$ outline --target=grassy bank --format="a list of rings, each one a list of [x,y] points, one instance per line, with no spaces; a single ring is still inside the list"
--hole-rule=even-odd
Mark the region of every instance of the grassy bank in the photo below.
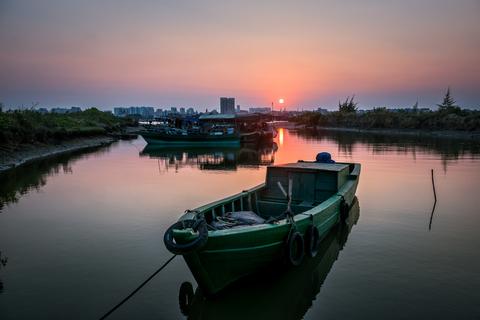
[[[115,117],[114,115],[103,112],[95,108],[91,108],[81,112],[65,114],[60,114],[50,113],[44,114],[37,112],[28,110],[24,111],[0,112],[0,144],[7,145],[15,145],[39,143],[47,143],[78,138],[98,136],[119,132],[128,125],[134,125],[133,120]]]
[[[352,98],[348,97],[343,103],[339,102],[338,111],[323,114],[319,112],[305,112],[292,120],[298,124],[312,128],[323,127],[344,128],[367,129],[385,129],[408,130],[439,131],[480,132],[480,110],[475,110],[463,109],[458,106],[451,95],[450,88],[448,88],[441,104],[437,104],[438,109],[434,111],[427,109],[418,109],[418,101],[412,108],[404,109],[390,109],[383,107],[370,110],[358,111],[357,102],[354,102],[354,95]]]
[[[306,112],[292,120],[298,124],[310,127],[336,127],[366,129],[404,129],[415,130],[438,131],[444,130],[453,131],[480,131],[480,111],[474,110],[459,109],[431,111],[401,110],[390,110],[386,108],[376,108],[369,111],[360,113],[356,111],[345,112],[341,111],[330,112],[326,114],[322,114],[318,112]]]

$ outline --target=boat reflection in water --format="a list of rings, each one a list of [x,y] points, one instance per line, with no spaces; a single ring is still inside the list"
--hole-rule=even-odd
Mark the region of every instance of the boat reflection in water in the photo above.
[[[147,156],[151,158],[158,159],[159,170],[164,172],[173,169],[177,170],[185,167],[195,167],[204,170],[226,170],[230,171],[235,170],[239,167],[255,167],[273,164],[275,159],[275,153],[277,150],[278,146],[274,142],[269,144],[258,146],[226,147],[165,147],[148,145],[140,152],[140,156]]]
[[[194,293],[191,282],[183,282],[180,288],[179,303],[181,312],[189,319],[302,319],[312,304],[333,265],[347,241],[348,236],[352,228],[357,222],[359,218],[359,202],[355,199],[345,222],[334,227],[322,242],[316,258],[306,258],[299,267],[280,270],[274,273],[258,275],[247,279],[222,291],[218,296],[206,297],[198,287]]]

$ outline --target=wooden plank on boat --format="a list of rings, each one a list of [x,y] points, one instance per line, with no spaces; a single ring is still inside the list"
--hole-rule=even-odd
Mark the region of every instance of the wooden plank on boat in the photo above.
[[[268,169],[276,168],[274,169],[300,169],[304,170],[307,169],[312,170],[329,171],[333,171],[338,172],[347,169],[348,171],[348,165],[340,163],[327,163],[307,162],[299,162],[295,163],[282,164],[268,167]]]

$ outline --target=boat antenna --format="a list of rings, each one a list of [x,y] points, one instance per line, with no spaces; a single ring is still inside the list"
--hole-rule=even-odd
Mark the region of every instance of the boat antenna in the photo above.
[[[288,194],[285,190],[279,180],[277,183],[278,185],[283,194],[287,199],[287,208],[284,214],[286,215],[288,220],[292,223],[294,222],[293,219],[294,214],[291,208],[292,197],[293,181],[292,177],[290,176],[289,175],[288,186]]]

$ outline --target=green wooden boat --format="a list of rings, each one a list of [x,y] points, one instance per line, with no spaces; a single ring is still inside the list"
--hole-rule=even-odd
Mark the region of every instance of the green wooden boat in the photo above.
[[[230,133],[225,133],[220,131],[206,132],[199,132],[193,133],[178,129],[169,129],[167,130],[150,130],[142,131],[141,135],[148,144],[158,145],[179,146],[240,146],[240,135],[234,132]]]
[[[267,167],[266,182],[257,186],[221,200],[188,211],[164,233],[164,241],[167,249],[176,254],[182,254],[200,288],[208,295],[215,294],[230,284],[248,275],[267,269],[280,263],[285,263],[295,266],[301,265],[304,254],[314,257],[317,253],[321,241],[328,233],[331,228],[348,215],[348,211],[353,202],[360,176],[360,164],[352,163],[328,163],[300,161],[296,163],[271,166]]]
[[[200,288],[194,290],[194,286],[189,282],[183,282],[178,292],[180,311],[190,320],[200,319],[219,320],[227,319],[231,320],[256,319],[304,319],[306,312],[310,309],[331,269],[339,257],[341,251],[346,243],[351,230],[358,220],[360,213],[359,203],[356,198],[344,223],[340,223],[332,229],[321,243],[316,258],[306,259],[298,268],[275,268],[265,273],[258,273],[235,283],[213,299],[208,299]]]

